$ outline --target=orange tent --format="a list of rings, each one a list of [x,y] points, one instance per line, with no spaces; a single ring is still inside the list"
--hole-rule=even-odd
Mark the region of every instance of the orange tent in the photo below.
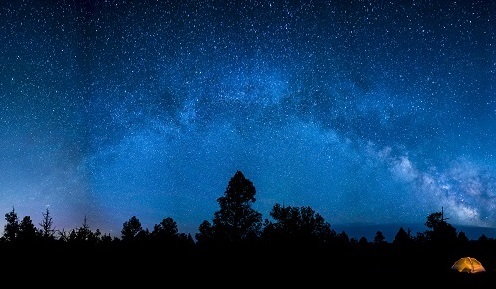
[[[452,265],[451,269],[457,270],[458,272],[475,273],[485,272],[486,271],[482,264],[476,259],[471,257],[464,257],[459,259]]]

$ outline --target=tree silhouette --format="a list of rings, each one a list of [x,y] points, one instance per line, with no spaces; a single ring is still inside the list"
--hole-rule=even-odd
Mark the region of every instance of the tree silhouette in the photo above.
[[[167,217],[162,220],[159,224],[155,224],[152,232],[151,233],[152,238],[156,240],[169,241],[176,240],[178,236],[177,237],[178,231],[177,224],[171,217]]]
[[[344,248],[342,247],[347,247],[350,243],[350,239],[348,235],[345,231],[341,231],[341,233],[338,233],[336,236],[336,243],[339,247]]]
[[[171,217],[167,217],[162,220],[159,224],[155,224],[153,229],[149,236],[151,240],[155,242],[154,246],[155,245],[160,245],[169,247],[178,245],[180,238],[178,231],[177,224]]]
[[[27,243],[32,243],[36,241],[39,235],[38,229],[34,226],[30,217],[31,216],[24,216],[19,225],[18,239],[20,242]]]
[[[199,245],[204,246],[211,245],[214,240],[214,229],[212,225],[209,221],[205,220],[199,225],[198,231],[199,232],[195,234],[195,237]]]
[[[121,240],[127,242],[136,241],[145,234],[145,230],[143,230],[141,223],[137,217],[136,216],[132,216],[129,220],[123,223],[123,227],[121,231]]]
[[[432,230],[424,231],[428,241],[435,245],[451,245],[457,241],[457,232],[455,227],[448,223],[444,217],[444,211],[429,214],[425,223],[425,227],[426,226]]]
[[[403,227],[400,227],[393,240],[393,244],[394,244],[401,247],[406,246],[410,244],[412,240],[411,234],[411,230],[409,228],[407,233]]]
[[[195,241],[192,236],[191,233],[185,234],[187,233],[179,233],[178,236],[181,241],[184,242],[185,245],[190,247],[194,247],[196,245]]]
[[[46,241],[51,241],[55,240],[55,233],[56,231],[54,226],[53,225],[53,221],[51,215],[50,217],[50,212],[48,208],[47,207],[45,213],[42,213],[43,217],[42,221],[39,225],[41,226],[40,232],[41,236],[42,239]]]
[[[177,224],[171,217],[167,217],[162,220],[159,224],[155,224],[153,229],[148,238],[151,242],[151,244],[155,249],[155,253],[159,253],[163,252],[166,253],[168,258],[173,257],[179,257],[180,254],[184,254],[188,252],[194,247],[195,243],[191,235],[192,234],[179,233],[178,229]]]
[[[87,217],[85,215],[83,222],[81,226],[75,229],[74,229],[70,232],[68,241],[74,244],[81,245],[94,245],[98,243],[100,239],[99,240],[101,233],[98,229],[94,232],[91,230],[87,220]]]
[[[4,226],[4,233],[3,238],[4,236],[5,240],[11,242],[16,241],[20,228],[19,219],[14,207],[13,207],[11,212],[5,214],[5,217],[6,223]]]
[[[481,236],[479,236],[478,241],[485,242],[489,240],[489,239],[485,234],[481,234]]]
[[[363,248],[367,248],[368,244],[368,241],[366,237],[364,236],[362,236],[358,241],[358,245]]]
[[[373,243],[376,245],[381,245],[387,243],[385,237],[382,232],[383,231],[376,231],[376,234],[374,238]]]
[[[270,239],[295,242],[318,242],[325,243],[336,237],[336,231],[332,230],[329,223],[325,221],[323,217],[308,206],[296,207],[284,207],[277,203],[276,203],[271,210],[270,215],[276,222],[265,221],[265,227],[263,231],[263,235],[264,239]]]
[[[466,244],[470,241],[469,240],[466,234],[464,233],[466,232],[460,231],[457,235],[457,239],[458,243],[465,245]]]
[[[87,217],[85,216],[81,227],[77,228],[76,232],[77,234],[77,239],[81,241],[89,241],[92,237],[92,232],[87,221]]]
[[[443,223],[445,223],[445,220],[443,216],[443,212],[434,212],[436,213],[432,213],[427,216],[427,221],[425,222],[425,226],[433,230],[437,230],[438,228],[442,226]]]
[[[221,208],[214,213],[213,226],[207,221],[203,221],[199,228],[199,233],[196,234],[198,240],[212,240],[233,243],[258,238],[261,232],[262,222],[262,215],[251,207],[256,200],[255,198],[256,190],[252,182],[244,176],[242,172],[238,170],[230,180],[223,196],[219,197],[217,200]]]

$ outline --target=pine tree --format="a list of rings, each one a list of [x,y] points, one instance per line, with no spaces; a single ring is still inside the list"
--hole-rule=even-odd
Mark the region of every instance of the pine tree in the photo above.
[[[11,212],[5,214],[5,217],[6,223],[4,226],[4,237],[6,240],[11,242],[16,241],[18,235],[20,230],[20,225],[17,213],[15,211],[14,207],[13,207]]]
[[[45,213],[42,214],[43,216],[42,222],[38,225],[42,226],[40,230],[41,238],[46,241],[49,240],[54,240],[55,238],[55,229],[53,225],[53,221],[48,208],[47,207]]]

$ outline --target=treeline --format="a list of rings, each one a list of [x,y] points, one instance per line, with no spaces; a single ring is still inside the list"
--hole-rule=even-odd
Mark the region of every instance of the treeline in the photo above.
[[[39,242],[45,243],[52,242],[95,245],[100,244],[108,245],[120,243],[128,244],[150,242],[160,243],[161,242],[208,247],[223,246],[230,244],[239,244],[258,243],[269,244],[274,243],[326,245],[347,245],[354,246],[383,245],[388,244],[382,232],[378,230],[373,240],[350,238],[345,231],[339,232],[335,231],[327,221],[310,207],[306,206],[298,207],[286,206],[276,203],[270,213],[272,220],[262,218],[262,214],[251,207],[255,201],[256,190],[252,182],[244,176],[241,171],[237,171],[230,180],[223,196],[217,199],[220,209],[214,213],[212,221],[204,220],[199,227],[194,239],[191,234],[182,233],[178,231],[177,224],[172,217],[167,217],[153,227],[151,231],[147,228],[143,228],[139,218],[134,216],[123,223],[120,237],[101,233],[99,229],[93,230],[89,225],[85,217],[80,227],[68,231],[55,229],[52,218],[48,209],[43,213],[42,222],[35,226],[32,221],[30,216],[24,216],[21,220],[14,208],[5,215],[6,222],[0,244],[27,244]],[[463,231],[457,232],[457,228],[446,222],[442,211],[429,214],[425,223],[427,229],[423,232],[417,232],[414,236],[409,228],[399,227],[392,244],[405,245],[465,244],[470,241]],[[485,235],[481,235],[478,241],[491,241]]]
[[[175,277],[188,271],[204,284],[210,280],[218,286],[219,279],[211,280],[221,272],[230,278],[240,278],[247,282],[260,274],[269,280],[280,282],[279,275],[290,276],[287,285],[295,285],[295,280],[321,280],[328,277],[341,278],[350,274],[349,270],[381,278],[384,271],[395,276],[421,269],[421,275],[452,273],[449,267],[459,258],[465,256],[477,257],[487,268],[496,268],[496,241],[483,235],[477,240],[469,240],[466,235],[447,222],[443,210],[429,214],[425,221],[426,230],[413,235],[409,228],[399,228],[392,242],[387,242],[382,232],[378,230],[373,240],[350,238],[345,231],[338,232],[318,213],[308,206],[295,207],[275,204],[270,213],[271,220],[262,218],[262,214],[251,208],[255,200],[256,190],[253,183],[238,170],[230,180],[223,195],[217,199],[219,210],[214,212],[212,220],[204,220],[199,226],[195,236],[179,232],[176,222],[170,217],[165,218],[151,229],[143,228],[139,218],[133,216],[123,223],[120,237],[102,234],[99,229],[93,230],[85,218],[80,227],[68,231],[55,229],[48,208],[43,214],[42,222],[35,226],[28,215],[20,219],[14,208],[5,215],[4,233],[0,238],[0,253],[11,262],[2,262],[8,272],[15,271],[31,263],[41,264],[35,269],[43,279],[55,270],[66,277],[81,271],[93,276],[109,279],[109,270],[116,273],[124,285],[150,275]],[[360,279],[347,280],[349,285],[361,285]],[[121,276],[130,277],[129,281]]]

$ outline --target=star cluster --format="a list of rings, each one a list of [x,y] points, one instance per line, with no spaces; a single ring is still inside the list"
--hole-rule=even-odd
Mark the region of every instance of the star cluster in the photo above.
[[[90,227],[119,237],[122,224],[135,214],[146,229],[172,216],[181,232],[195,233],[202,220],[211,220],[230,178],[239,169],[257,188],[255,208],[267,218],[274,203],[311,207],[332,225],[355,223],[386,224],[424,223],[427,215],[444,209],[452,224],[496,227],[496,157],[492,151],[496,145],[496,73],[495,4],[490,1],[264,1],[260,0],[226,1],[117,1],[1,1],[0,13],[0,208],[6,213],[14,207],[20,216],[29,215],[37,224],[48,206],[58,230],[79,227],[86,216]]]

